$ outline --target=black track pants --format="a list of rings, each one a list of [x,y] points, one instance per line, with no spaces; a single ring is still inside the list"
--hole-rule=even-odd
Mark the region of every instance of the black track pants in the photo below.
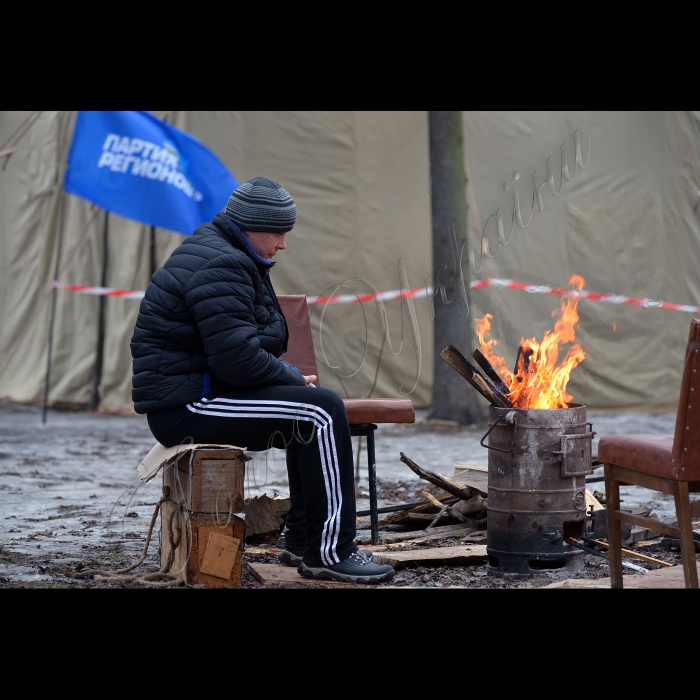
[[[247,390],[229,389],[216,398],[204,399],[186,406],[148,413],[148,422],[155,439],[166,447],[177,446],[189,437],[195,443],[230,444],[252,451],[263,451],[272,447],[285,448],[292,509],[287,515],[285,545],[294,551],[304,551],[304,562],[312,566],[330,565],[341,562],[357,549],[354,540],[356,535],[354,477],[351,436],[344,405],[339,396],[332,391],[317,387],[274,386]]]

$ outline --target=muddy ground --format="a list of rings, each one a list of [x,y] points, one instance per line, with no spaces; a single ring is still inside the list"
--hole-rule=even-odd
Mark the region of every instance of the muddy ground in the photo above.
[[[143,564],[122,578],[109,578],[107,574],[127,567],[141,559],[160,488],[160,478],[142,485],[135,468],[155,443],[142,416],[50,410],[44,424],[40,408],[0,401],[0,588],[153,588],[159,584],[139,577],[160,568],[158,519]],[[487,451],[479,445],[486,424],[462,427],[425,423],[425,412],[419,412],[416,425],[380,426],[376,433],[379,506],[423,500],[421,489],[437,494],[442,492],[416,476],[398,457],[401,451],[424,468],[450,476],[457,460],[487,467]],[[385,586],[417,588],[537,588],[565,578],[602,578],[610,576],[607,561],[603,557],[582,553],[583,568],[573,573],[550,571],[520,580],[492,574],[486,565],[403,569]],[[246,496],[288,493],[282,452],[274,450],[253,455],[246,478]],[[598,436],[608,432],[672,432],[675,415],[661,414],[588,412]],[[249,541],[244,552],[243,588],[263,588],[247,565],[252,562],[275,563],[281,540]],[[647,507],[663,519],[674,515],[672,501],[663,495],[629,487],[622,495],[628,505]],[[679,565],[681,556],[670,541],[659,538],[639,545],[648,556]],[[368,507],[366,469],[362,465],[358,509]],[[430,547],[459,545],[460,539],[452,538],[426,544]],[[358,537],[368,537],[369,517],[358,522]],[[87,570],[105,571],[106,576],[79,577]],[[604,490],[601,482],[591,481],[590,490]],[[288,584],[294,589],[308,584]]]

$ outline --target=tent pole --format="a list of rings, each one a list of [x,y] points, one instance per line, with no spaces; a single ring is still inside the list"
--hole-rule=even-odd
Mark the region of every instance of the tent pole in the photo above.
[[[48,345],[46,374],[42,418],[42,424],[46,423],[48,404],[48,399],[53,342],[53,335],[56,305],[56,296],[57,290],[55,285],[52,290],[52,297]],[[63,190],[61,200],[59,218],[59,226],[57,240],[57,249],[55,267],[53,281],[58,282],[62,245],[64,219],[65,193]]]
[[[150,277],[154,274],[157,268],[156,243],[156,227],[152,225],[150,228]]]
[[[96,410],[100,402],[99,387],[102,377],[104,354],[105,322],[105,307],[106,297],[102,294],[99,298],[98,332],[97,336],[96,355],[95,364],[93,370],[93,377],[91,397],[91,409]],[[103,262],[101,280],[101,286],[106,288],[107,284],[108,252],[108,234],[109,212],[105,209],[105,216],[103,232]]]

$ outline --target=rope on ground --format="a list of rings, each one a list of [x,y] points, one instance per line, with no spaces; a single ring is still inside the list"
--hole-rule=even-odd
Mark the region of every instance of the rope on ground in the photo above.
[[[164,495],[157,503],[151,520],[142,555],[137,562],[128,567],[114,571],[108,571],[97,569],[90,569],[75,573],[73,578],[84,578],[88,576],[94,576],[96,580],[108,580],[123,583],[136,583],[152,587],[161,588],[179,586],[184,582],[182,576],[171,572],[175,552],[182,540],[183,530],[178,516],[185,507],[181,505]],[[166,501],[174,505],[168,514],[167,521],[163,529],[167,534],[170,547],[166,560],[159,571],[150,573],[127,575],[141,565],[146,559],[155,523],[162,506]]]

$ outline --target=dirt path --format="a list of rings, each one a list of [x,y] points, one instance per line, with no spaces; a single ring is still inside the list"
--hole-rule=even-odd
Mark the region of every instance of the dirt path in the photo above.
[[[138,584],[74,578],[75,574],[90,568],[119,569],[135,563],[141,557],[154,507],[160,495],[159,478],[143,486],[135,468],[155,443],[144,417],[132,415],[106,415],[84,412],[50,411],[45,425],[39,408],[0,401],[0,587],[101,587]],[[486,451],[478,445],[485,427],[450,428],[418,423],[413,426],[380,426],[377,437],[377,466],[380,483],[380,504],[412,500],[426,485],[398,460],[401,450],[424,467],[449,475],[456,460],[486,465]],[[399,572],[391,585],[429,587],[458,585],[468,587],[537,587],[557,578],[552,576],[524,582],[497,580],[482,567],[469,566]],[[288,492],[282,453],[257,454],[247,477],[246,496]],[[657,426],[662,433],[670,420],[668,416],[609,414],[608,424],[595,426],[598,431],[636,432]],[[244,561],[275,561],[279,541],[257,543],[245,555]],[[149,553],[139,572],[155,571],[160,567],[157,536],[161,527],[157,521]],[[607,566],[602,559],[590,556],[584,574],[588,577],[608,576]],[[244,566],[244,587],[262,586]],[[659,557],[667,556],[675,562],[676,553],[658,551]],[[360,486],[366,491],[365,468]],[[457,541],[447,540],[440,544],[454,545]],[[360,498],[360,508],[368,501]]]

